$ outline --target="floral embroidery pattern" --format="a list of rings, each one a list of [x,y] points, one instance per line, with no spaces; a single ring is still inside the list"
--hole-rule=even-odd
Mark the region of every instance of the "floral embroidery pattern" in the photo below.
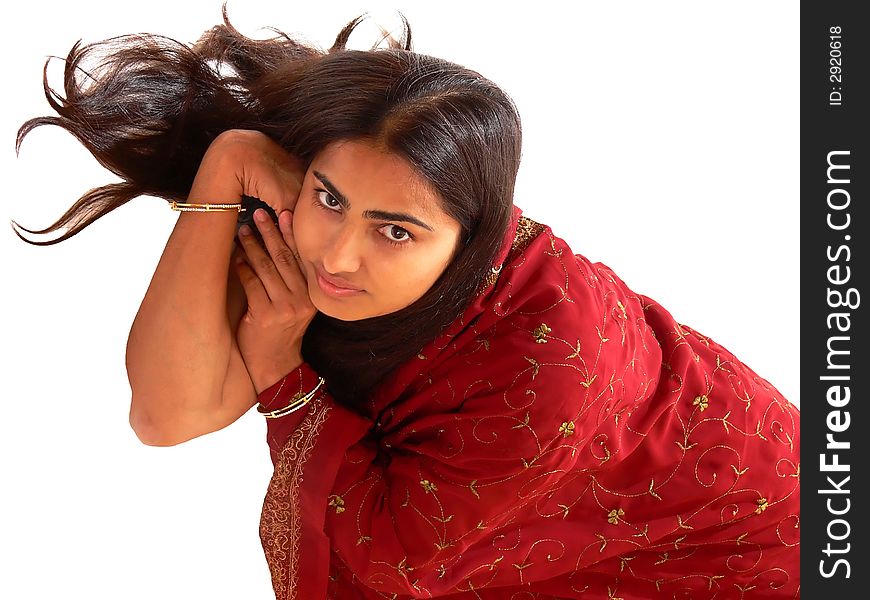
[[[574,598],[761,600],[798,597],[800,455],[799,412],[768,383],[709,337],[679,323],[658,303],[631,290],[607,267],[575,254],[547,228],[520,218],[513,249],[486,291],[452,328],[425,347],[374,394],[363,418],[372,422],[371,434],[348,448],[328,446],[330,455],[344,457],[320,509],[331,549],[327,597],[372,600],[451,596],[457,600],[548,600]],[[268,500],[285,522],[269,558],[279,599],[288,598],[292,564],[292,505],[276,483]],[[327,432],[342,432],[345,408],[335,404]],[[277,479],[288,481],[285,458]],[[295,433],[287,444],[299,446]],[[329,444],[328,433],[318,443]]]
[[[625,514],[622,508],[616,508],[618,509],[613,509],[608,512],[607,519],[608,523],[615,525],[619,523],[621,517]]]
[[[551,328],[548,327],[545,323],[541,323],[534,331],[533,333],[536,343],[547,343],[547,335],[551,332]]]
[[[327,505],[334,508],[336,514],[339,514],[345,511],[345,505],[344,500],[340,497],[342,496],[332,495]]]
[[[436,485],[428,480],[420,480],[420,484],[426,493],[431,493],[437,491],[438,489]]]

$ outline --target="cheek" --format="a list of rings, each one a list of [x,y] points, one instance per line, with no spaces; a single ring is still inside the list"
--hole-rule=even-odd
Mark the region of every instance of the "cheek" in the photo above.
[[[304,260],[308,257],[313,249],[311,244],[313,243],[312,234],[314,227],[312,227],[310,211],[298,207],[293,216],[292,228],[294,241],[301,258]]]
[[[391,281],[391,287],[399,293],[409,297],[419,298],[429,290],[442,274],[446,266],[447,257],[430,251],[422,253],[415,253],[414,257],[409,257],[400,261],[395,261],[390,269],[392,276],[386,279]]]

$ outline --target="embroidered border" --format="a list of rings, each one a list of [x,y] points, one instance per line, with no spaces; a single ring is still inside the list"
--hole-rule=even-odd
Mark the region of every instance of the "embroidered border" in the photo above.
[[[511,255],[515,254],[525,249],[531,242],[535,238],[545,229],[545,226],[530,219],[524,216],[520,216],[518,223],[514,241],[512,245]]]
[[[300,549],[301,527],[299,490],[302,482],[303,471],[331,409],[321,396],[312,402],[307,415],[282,449],[267,490],[261,515],[259,534],[271,575],[276,600],[292,600],[296,599]]]
[[[512,243],[511,250],[508,256],[505,260],[506,263],[530,244],[532,240],[544,230],[545,226],[534,221],[524,216],[520,216],[518,220],[514,241]],[[503,265],[497,269],[492,269],[483,280],[477,294],[482,293],[491,286],[495,284],[498,279]]]

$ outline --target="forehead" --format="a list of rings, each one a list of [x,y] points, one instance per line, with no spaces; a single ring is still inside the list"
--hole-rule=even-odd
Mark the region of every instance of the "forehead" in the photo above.
[[[312,177],[315,170],[326,176],[348,200],[353,208],[372,208],[394,210],[401,208],[436,220],[446,217],[442,207],[442,200],[431,184],[404,158],[368,141],[362,140],[342,140],[330,144],[314,157],[311,166]]]

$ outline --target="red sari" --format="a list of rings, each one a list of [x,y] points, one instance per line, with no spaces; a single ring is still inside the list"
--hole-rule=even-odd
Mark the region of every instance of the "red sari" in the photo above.
[[[799,412],[776,389],[712,339],[678,322],[656,302],[629,289],[608,267],[577,255],[547,227],[526,219],[518,209],[495,265],[501,265],[460,318],[377,388],[363,417],[322,394],[301,411],[268,421],[267,438],[275,468],[263,506],[260,533],[277,599],[396,599],[442,597],[454,599],[763,599],[799,597]],[[314,389],[318,375],[305,363],[259,396],[268,410],[286,406],[294,394]]]

